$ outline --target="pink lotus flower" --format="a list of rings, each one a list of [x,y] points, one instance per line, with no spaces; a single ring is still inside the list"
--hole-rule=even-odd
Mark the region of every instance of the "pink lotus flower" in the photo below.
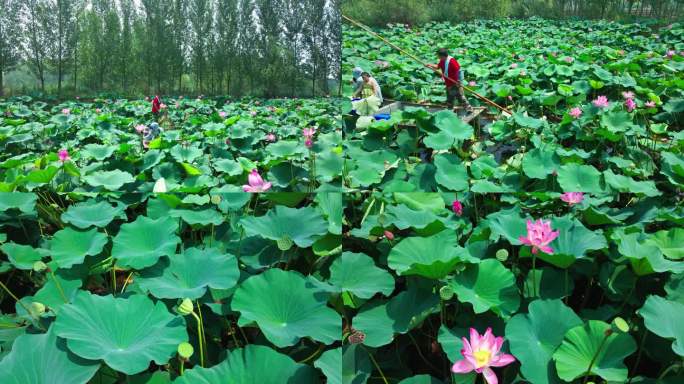
[[[578,204],[582,202],[584,198],[584,194],[581,192],[569,192],[562,194],[560,197],[561,200],[567,203],[571,206],[575,204]]]
[[[454,200],[452,203],[452,210],[457,216],[461,216],[463,212],[463,208],[462,203],[458,200]]]
[[[313,127],[311,128],[303,128],[302,135],[307,139],[312,139],[315,133],[316,133],[316,129]]]
[[[269,142],[275,142],[276,140],[276,136],[272,133],[270,133],[266,135],[265,139]]]
[[[306,139],[305,141],[305,145],[307,148],[311,148],[313,145],[313,141],[310,139]]]
[[[549,254],[553,254],[553,248],[548,245],[559,235],[559,231],[553,231],[550,225],[550,221],[545,221],[541,219],[535,222],[528,220],[527,223],[527,230],[528,232],[526,237],[520,236],[518,240],[524,244],[532,247],[532,253],[535,254],[540,250],[545,253]]]
[[[271,188],[272,184],[271,182],[265,182],[259,174],[257,169],[253,169],[248,177],[248,185],[243,185],[243,191],[247,192],[254,193],[264,192]]]
[[[230,138],[226,138],[225,142],[226,146],[231,146],[231,142]]]
[[[66,108],[62,109],[62,114],[66,115],[70,115],[70,109]]]
[[[58,155],[59,161],[61,161],[63,163],[70,159],[70,157],[68,151],[65,149],[61,149],[58,151]]]
[[[633,99],[635,96],[635,94],[633,92],[629,91],[624,91],[626,92],[622,92],[622,95],[625,100],[629,99]]]
[[[163,103],[161,104],[160,105],[160,109],[167,109],[167,105]]]
[[[218,113],[221,118],[225,118],[227,115],[228,114],[224,111],[219,111],[219,113]]]
[[[675,55],[677,53],[673,50],[668,50],[666,54],[666,56],[668,59],[672,59]]]
[[[475,87],[477,84],[475,81],[471,81],[467,84],[471,87]]]
[[[609,107],[610,104],[606,96],[598,96],[598,98],[591,102],[596,107],[601,108],[605,108]]]
[[[461,350],[462,359],[455,362],[451,368],[452,372],[462,374],[468,373],[473,371],[483,374],[484,378],[488,384],[498,384],[498,379],[491,367],[502,367],[512,363],[516,360],[513,355],[502,353],[501,348],[504,341],[504,337],[495,337],[492,333],[491,328],[487,328],[484,335],[480,335],[474,328],[470,328],[470,341],[463,337],[463,347]]]
[[[574,58],[567,56],[564,58],[564,61],[567,63],[572,63],[574,60]]]
[[[649,108],[654,108],[656,107],[656,103],[653,101],[649,101],[645,103],[645,106]]]
[[[136,125],[135,128],[136,132],[141,133],[146,129],[146,126],[143,124],[138,124],[140,125]]]
[[[102,112],[100,108],[96,108],[95,112],[98,114],[100,114]]]
[[[512,101],[513,99],[512,95],[510,95],[507,97],[509,101]]]
[[[626,107],[628,112],[632,112],[635,108],[636,110],[636,104],[633,99],[630,98],[625,101],[625,107]]]
[[[257,114],[257,112],[255,111],[251,111],[250,113],[252,117],[256,116]]]
[[[569,113],[574,119],[578,119],[582,114],[583,113],[582,109],[578,107],[575,107],[571,109]]]
[[[512,63],[510,66],[510,68],[514,69],[518,67],[518,64],[516,63]]]

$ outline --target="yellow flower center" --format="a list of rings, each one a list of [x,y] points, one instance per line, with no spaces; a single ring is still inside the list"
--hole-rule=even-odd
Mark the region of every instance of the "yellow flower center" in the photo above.
[[[475,358],[476,364],[476,368],[479,368],[485,366],[489,361],[491,356],[491,352],[489,350],[485,349],[480,349],[473,352],[473,357]]]

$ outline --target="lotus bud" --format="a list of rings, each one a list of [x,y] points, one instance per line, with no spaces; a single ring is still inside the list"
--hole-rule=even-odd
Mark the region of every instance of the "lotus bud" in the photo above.
[[[39,302],[32,302],[29,308],[31,315],[35,316],[39,316],[43,314],[46,310],[46,306],[43,304]]]
[[[189,298],[184,298],[178,308],[177,307],[177,312],[183,316],[188,315],[194,312],[194,306],[192,302]]]
[[[282,251],[286,251],[292,248],[293,244],[292,240],[289,236],[285,235],[276,241],[277,243],[278,249]]]
[[[614,331],[625,333],[629,332],[629,324],[624,319],[620,317],[616,317],[611,324]]]
[[[394,240],[394,235],[391,231],[387,230],[384,231],[384,236],[389,240],[391,241]]]
[[[33,265],[33,270],[36,272],[41,272],[45,271],[48,267],[44,262],[40,261],[36,261]]]
[[[454,295],[454,291],[453,290],[450,286],[446,285],[440,288],[439,292],[440,298],[444,301],[446,301],[452,299]]]
[[[194,352],[194,348],[191,344],[187,342],[184,342],[179,344],[177,350],[178,354],[182,359],[187,360],[192,356]]]
[[[505,249],[498,249],[496,253],[496,259],[502,262],[504,262],[508,259],[509,255],[508,251]]]

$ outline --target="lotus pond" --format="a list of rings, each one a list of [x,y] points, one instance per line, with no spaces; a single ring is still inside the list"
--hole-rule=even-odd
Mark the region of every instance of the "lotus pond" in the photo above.
[[[455,113],[417,104],[391,113],[390,119],[360,124],[345,105],[345,183],[357,191],[348,196],[343,261],[356,266],[361,282],[345,291],[345,367],[357,382],[388,383],[683,383],[684,278],[684,135],[682,128],[684,105],[684,26],[656,26],[587,21],[556,22],[532,19],[415,26],[393,25],[375,31],[428,62],[436,62],[434,50],[443,45],[460,61],[469,87],[511,110],[507,117],[490,108],[487,117],[468,125]],[[381,84],[385,98],[425,104],[444,103],[444,84],[426,69],[361,30],[349,26],[344,29],[343,69],[348,75],[356,65],[370,71]]]

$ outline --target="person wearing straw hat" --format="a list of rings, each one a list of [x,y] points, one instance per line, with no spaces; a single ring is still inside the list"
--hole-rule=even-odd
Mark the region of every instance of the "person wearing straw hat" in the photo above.
[[[352,81],[353,92],[355,92],[362,86],[363,82],[363,80],[361,76],[364,71],[362,68],[357,66],[358,67],[353,68],[352,73],[352,78],[351,83]]]
[[[454,108],[454,99],[458,99],[462,106],[470,113],[473,109],[465,97],[462,84],[463,80],[462,72],[460,68],[460,65],[457,60],[449,55],[446,48],[441,48],[436,51],[439,62],[438,64],[426,64],[426,67],[441,71],[442,77],[445,83],[446,88],[447,104],[450,108]]]
[[[361,86],[354,92],[353,97],[370,98],[368,97],[375,96],[382,104],[383,98],[380,86],[375,78],[374,78],[367,72],[363,72],[361,76],[362,80]]]

